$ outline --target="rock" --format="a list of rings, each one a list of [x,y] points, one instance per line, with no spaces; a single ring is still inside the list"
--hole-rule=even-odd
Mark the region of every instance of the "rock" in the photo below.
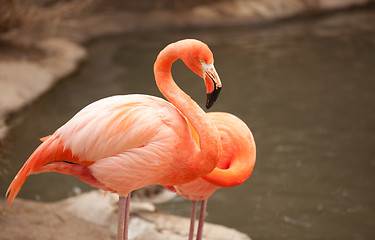
[[[136,240],[145,240],[152,236],[152,239],[159,240],[186,240],[188,237],[188,231],[190,223],[190,219],[162,213],[155,213],[143,211],[135,214],[130,222],[130,238]],[[251,240],[246,234],[238,232],[237,230],[219,225],[206,222],[204,226],[203,239],[208,240]],[[196,225],[195,229],[197,229]]]
[[[56,240],[75,239],[115,239],[117,232],[117,209],[118,195],[109,193],[105,197],[103,191],[99,190],[94,190],[54,203],[46,203],[17,199],[13,203],[12,208],[9,208],[6,200],[0,200],[0,239],[5,240],[10,239],[14,240],[23,239],[31,240],[35,239],[42,240],[52,239]],[[158,212],[153,204],[145,202],[132,201],[131,204],[129,230],[129,238],[132,240],[147,240],[151,239],[156,240],[187,240],[188,234],[190,219]],[[248,236],[233,229],[214,224],[205,223],[203,236],[205,240],[251,240]]]

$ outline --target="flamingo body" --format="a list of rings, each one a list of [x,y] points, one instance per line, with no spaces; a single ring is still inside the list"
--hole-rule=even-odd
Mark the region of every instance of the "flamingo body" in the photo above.
[[[209,119],[212,121],[219,130],[222,148],[222,152],[221,157],[215,169],[209,174],[190,182],[180,185],[174,186],[177,192],[184,197],[193,200],[201,200],[208,199],[219,187],[231,187],[239,185],[246,181],[251,174],[255,163],[256,150],[253,136],[250,130],[242,120],[231,114],[222,112],[212,112],[207,114]]]
[[[46,139],[29,159],[21,170],[16,179],[21,179],[31,174],[50,171],[58,172],[77,176],[89,184],[126,195],[131,191],[152,184],[165,184],[170,182],[181,183],[195,179],[199,170],[194,164],[189,162],[190,156],[198,153],[199,149],[192,136],[191,129],[184,116],[174,106],[163,99],[151,96],[135,95],[112,96],[95,102],[84,108],[52,135]],[[22,183],[16,181],[10,185],[12,189],[18,189]],[[73,173],[77,168],[82,174]],[[15,195],[11,191],[10,200]],[[86,169],[86,173],[82,173],[82,169]],[[86,179],[92,177],[92,181]]]
[[[197,201],[201,201],[201,205],[197,235],[196,240],[202,240],[204,219],[206,208],[208,198],[220,187],[232,187],[243,183],[251,175],[255,163],[256,153],[255,142],[252,134],[250,130],[242,120],[231,114],[222,112],[207,113],[209,119],[213,122],[219,131],[221,141],[222,151],[221,157],[215,169],[209,174],[190,182],[172,187],[166,187],[186,198],[192,200],[192,210],[189,236],[189,240],[193,240],[194,234],[195,216]]]

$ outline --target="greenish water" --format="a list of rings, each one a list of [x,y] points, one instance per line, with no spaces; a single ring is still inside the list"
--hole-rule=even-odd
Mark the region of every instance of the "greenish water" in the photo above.
[[[255,240],[276,239],[357,239],[375,239],[375,110],[375,9],[367,9],[333,14],[310,19],[283,22],[256,27],[205,29],[197,31],[169,32],[116,36],[99,39],[88,44],[90,57],[78,72],[63,81],[33,104],[9,120],[14,127],[6,139],[1,155],[10,160],[7,173],[1,178],[0,192],[4,193],[10,181],[26,159],[39,144],[38,138],[49,135],[87,104],[104,97],[118,94],[143,93],[160,96],[153,79],[153,63],[158,52],[168,43],[184,38],[197,38],[207,43],[214,53],[215,65],[223,83],[221,95],[212,110],[231,112],[245,121],[253,132],[257,145],[257,160],[253,174],[247,182],[235,188],[218,190],[209,200],[207,221],[235,228],[248,234]],[[24,198],[53,201],[72,195],[76,186],[84,191],[91,188],[72,177],[52,173],[30,176],[19,195]],[[173,67],[174,76],[181,87],[203,106],[205,102],[203,83],[180,62]],[[187,200],[178,199],[158,206],[163,211],[189,217],[190,204]]]

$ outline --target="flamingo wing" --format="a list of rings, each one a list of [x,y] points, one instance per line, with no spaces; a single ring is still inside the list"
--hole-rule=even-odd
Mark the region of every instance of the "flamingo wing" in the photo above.
[[[168,125],[168,121],[185,121],[178,110],[171,104],[159,98],[146,95],[132,94],[134,95],[127,95],[115,96],[102,99],[91,104],[84,108],[79,112],[69,121],[55,132],[54,135],[58,135],[64,141],[65,147],[70,149],[74,155],[79,156],[82,160],[93,161],[121,153],[128,149],[140,147],[157,135],[164,127]]]

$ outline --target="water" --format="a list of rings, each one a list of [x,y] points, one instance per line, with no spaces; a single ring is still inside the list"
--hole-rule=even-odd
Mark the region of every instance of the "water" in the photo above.
[[[153,80],[153,63],[157,54],[167,43],[187,37],[198,38],[209,44],[214,54],[216,68],[223,82],[223,90],[213,110],[231,112],[245,121],[253,132],[257,143],[257,160],[253,175],[241,186],[217,191],[209,200],[207,221],[235,228],[248,234],[255,240],[276,239],[375,239],[375,174],[375,108],[375,9],[371,9],[337,13],[310,19],[288,21],[256,27],[205,29],[197,31],[154,33],[107,37],[88,43],[90,57],[78,72],[63,81],[33,104],[10,120],[10,124],[14,126],[6,140],[1,154],[11,161],[1,181],[0,192],[4,192],[10,181],[23,163],[39,143],[38,138],[48,135],[69,119],[84,106],[95,100],[115,94],[144,93],[160,96]],[[52,173],[32,176],[28,179],[19,196],[24,198],[53,201],[72,195],[76,185],[84,191],[91,188],[72,177]],[[203,106],[205,98],[202,82],[178,62],[172,70],[180,86]],[[177,198],[172,202],[160,205],[162,211],[189,217],[190,202]]]

